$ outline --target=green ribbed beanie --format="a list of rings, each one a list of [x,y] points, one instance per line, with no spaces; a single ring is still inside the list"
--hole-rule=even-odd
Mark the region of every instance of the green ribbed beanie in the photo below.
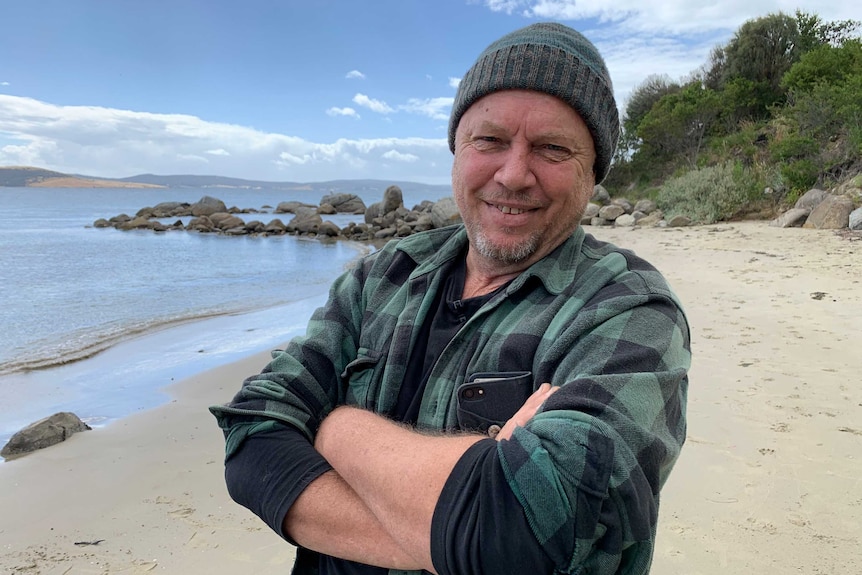
[[[597,155],[594,169],[597,184],[606,178],[619,138],[619,117],[611,80],[604,61],[593,44],[577,31],[558,23],[536,23],[505,35],[485,49],[460,82],[451,112],[448,135],[450,150],[455,151],[455,133],[462,115],[477,100],[492,92],[509,89],[524,89],[544,92],[559,98],[574,108],[585,122],[592,135]]]

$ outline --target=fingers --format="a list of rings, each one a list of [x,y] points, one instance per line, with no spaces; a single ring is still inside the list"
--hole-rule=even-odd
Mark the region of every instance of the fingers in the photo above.
[[[559,386],[553,386],[549,383],[542,383],[526,401],[523,405],[506,423],[499,431],[496,435],[491,434],[496,440],[509,439],[515,428],[525,426],[528,421],[534,417],[546,400],[558,390]]]

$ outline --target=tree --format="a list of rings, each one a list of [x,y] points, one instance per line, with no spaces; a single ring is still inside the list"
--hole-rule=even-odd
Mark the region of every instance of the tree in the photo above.
[[[653,106],[638,126],[638,136],[648,151],[665,160],[672,160],[674,156],[682,156],[691,166],[695,166],[706,137],[712,130],[720,108],[720,99],[716,92],[703,86],[699,81],[694,81],[683,87],[681,91],[664,96]]]
[[[800,36],[795,18],[779,13],[745,22],[724,49],[725,64],[722,73],[722,86],[735,78],[742,78],[762,87],[763,99],[758,104],[760,110],[765,116],[770,106],[783,101],[785,93],[781,86],[781,78],[800,57],[799,40]]]
[[[853,32],[860,27],[860,21],[848,20],[825,22],[817,15],[797,10],[795,14],[797,26],[799,33],[799,48],[804,53],[825,45],[836,47],[853,38]]]

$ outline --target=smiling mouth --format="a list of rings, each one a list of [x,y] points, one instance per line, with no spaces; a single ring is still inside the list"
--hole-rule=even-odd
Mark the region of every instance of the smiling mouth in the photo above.
[[[509,206],[493,205],[497,210],[505,214],[518,215],[527,212],[531,210],[508,207]]]

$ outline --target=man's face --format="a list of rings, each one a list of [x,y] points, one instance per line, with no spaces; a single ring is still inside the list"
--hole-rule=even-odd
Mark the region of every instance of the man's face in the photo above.
[[[544,93],[524,90],[507,90],[492,93],[475,102],[462,116],[456,132],[453,171],[453,192],[470,240],[470,257],[477,258],[482,265],[503,272],[520,271],[542,258],[563,242],[577,226],[594,188],[593,166],[596,156],[591,134],[578,113],[560,99]]]

